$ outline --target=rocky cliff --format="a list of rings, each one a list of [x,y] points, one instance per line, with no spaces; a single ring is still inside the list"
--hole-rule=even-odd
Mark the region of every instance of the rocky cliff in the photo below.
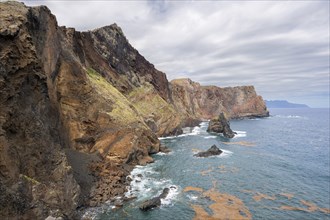
[[[262,97],[257,95],[253,86],[228,87],[222,88],[214,86],[202,86],[198,83],[194,82],[189,79],[177,79],[171,81],[170,86],[171,84],[172,95],[174,102],[180,112],[185,115],[202,119],[211,119],[216,117],[223,112],[228,118],[233,119],[259,117],[267,117],[269,114]]]
[[[131,46],[120,28],[115,24],[87,32],[79,32],[71,28],[59,27],[55,18],[47,7],[27,7],[17,2],[0,3],[0,164],[0,216],[6,218],[41,219],[50,216],[58,216],[67,219],[77,218],[76,211],[79,207],[99,205],[125,192],[126,177],[133,165],[152,162],[150,154],[158,152],[160,143],[156,137],[180,132],[182,126],[204,118],[211,118],[223,111],[232,118],[251,116],[266,116],[266,110],[262,98],[256,95],[253,87],[235,88],[202,87],[188,80],[179,80],[169,83],[165,74],[159,71]]]

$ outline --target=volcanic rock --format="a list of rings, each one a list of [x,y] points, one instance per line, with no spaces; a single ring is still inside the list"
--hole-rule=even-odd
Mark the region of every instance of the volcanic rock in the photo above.
[[[202,86],[198,83],[186,78],[182,79],[176,79],[171,81],[170,86],[174,103],[179,112],[184,116],[186,121],[194,119],[211,119],[218,116],[222,112],[226,114],[230,119],[264,117],[268,117],[269,113],[264,101],[261,96],[258,96],[253,86],[242,86],[221,88],[216,86]]]
[[[167,196],[169,192],[169,188],[164,188],[162,194],[158,196],[151,199],[145,201],[141,204],[139,208],[144,211],[147,211],[153,208],[158,207],[161,205],[161,199],[165,199]]]
[[[208,132],[222,133],[225,137],[229,138],[233,138],[235,136],[236,132],[233,132],[230,127],[230,125],[224,114],[225,113],[220,113],[220,114],[217,119],[212,119],[209,123],[207,131]]]
[[[267,116],[267,111],[261,97],[257,95],[253,87],[237,87],[231,88],[203,87],[189,80],[168,81],[165,74],[157,69],[132,47],[119,26],[114,24],[86,32],[79,32],[73,28],[59,27],[55,17],[46,6],[27,7],[22,3],[9,1],[0,3],[0,160],[0,216],[6,219],[44,219],[50,216],[65,216],[70,219],[77,218],[77,207],[96,206],[124,194],[129,180],[126,179],[134,165],[153,162],[150,154],[159,152],[160,144],[157,136],[176,135],[182,133],[182,126],[194,125],[202,119],[209,119],[223,111],[231,117]]]
[[[206,157],[219,155],[223,152],[215,145],[212,145],[211,148],[206,151],[200,152],[194,155],[194,156],[199,157]]]

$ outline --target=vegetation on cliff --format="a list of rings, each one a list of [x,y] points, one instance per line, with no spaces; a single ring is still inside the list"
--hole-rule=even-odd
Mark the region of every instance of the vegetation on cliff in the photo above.
[[[29,7],[17,2],[1,2],[0,7],[0,110],[0,216],[7,218],[40,219],[52,216],[71,219],[77,217],[76,208],[84,206],[94,206],[99,205],[125,192],[126,177],[133,165],[152,162],[151,154],[159,151],[159,136],[180,133],[182,125],[205,118],[210,118],[223,112],[234,118],[242,116],[266,116],[267,111],[262,98],[256,95],[253,87],[220,88],[216,87],[201,87],[190,82],[183,85],[175,82],[169,83],[165,74],[159,71],[131,46],[119,27],[115,24],[87,32],[77,32],[72,28],[58,27],[56,19],[46,7]]]

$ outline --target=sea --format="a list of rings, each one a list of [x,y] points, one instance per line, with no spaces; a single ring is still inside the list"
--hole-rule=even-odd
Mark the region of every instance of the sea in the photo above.
[[[172,137],[160,138],[162,144],[170,148],[171,152],[167,154],[161,153],[153,155],[155,162],[146,166],[137,166],[132,172],[130,176],[133,180],[128,188],[127,197],[136,196],[137,198],[125,203],[123,207],[118,209],[111,203],[107,204],[100,208],[91,210],[89,214],[95,219],[103,220],[108,219],[184,220],[197,219],[272,219],[290,220],[294,219],[305,220],[320,219],[318,220],[330,219],[330,180],[329,109],[303,108],[299,109],[270,109],[270,117],[257,119],[231,120],[231,128],[238,133],[234,138],[228,139],[220,135],[206,132],[208,121],[204,121],[198,126],[184,129],[184,134]],[[161,206],[148,211],[141,211],[139,207],[143,201],[159,195],[165,187],[170,189],[169,195],[161,201]],[[224,153],[206,158],[199,158],[194,156],[197,152],[209,149],[213,145],[219,147]]]

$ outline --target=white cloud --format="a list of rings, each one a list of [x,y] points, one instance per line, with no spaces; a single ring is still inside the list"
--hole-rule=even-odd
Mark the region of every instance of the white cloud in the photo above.
[[[116,22],[120,26],[131,43],[144,56],[160,70],[166,73],[169,79],[181,77],[188,77],[203,84],[212,84],[222,86],[231,86],[249,84],[253,84],[261,95],[269,99],[275,99],[302,100],[306,97],[318,97],[320,102],[312,101],[315,106],[328,106],[329,95],[329,1],[236,1],[232,2],[224,1],[91,1],[26,1],[26,4],[46,4],[56,16],[60,25],[72,26],[79,30],[86,30],[93,29]]]

